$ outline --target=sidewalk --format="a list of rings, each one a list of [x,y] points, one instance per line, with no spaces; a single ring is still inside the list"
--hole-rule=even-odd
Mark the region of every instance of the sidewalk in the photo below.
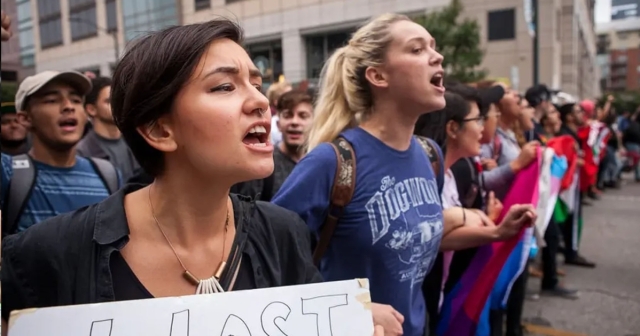
[[[570,336],[584,335],[593,336],[640,336],[640,184],[634,182],[630,179],[625,179],[626,184],[619,190],[608,190],[599,201],[594,201],[592,206],[584,208],[584,225],[580,251],[582,255],[597,263],[597,269],[587,269],[564,265],[562,256],[558,255],[559,265],[567,274],[564,278],[567,286],[580,290],[580,298],[574,301],[559,298],[543,297],[536,301],[527,300],[525,306],[524,321],[532,332],[527,335]],[[540,287],[540,279],[529,278],[529,291],[537,291]]]

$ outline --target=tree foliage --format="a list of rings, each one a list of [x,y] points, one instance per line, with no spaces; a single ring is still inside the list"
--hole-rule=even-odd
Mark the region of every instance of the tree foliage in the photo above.
[[[637,109],[640,107],[640,92],[636,91],[624,91],[620,92],[614,92],[610,93],[614,98],[612,105],[615,110],[618,114],[625,112],[625,111],[633,113]],[[609,94],[604,94],[599,100],[600,105],[604,105],[606,99]]]
[[[2,102],[13,102],[15,99],[15,95],[17,91],[18,86],[17,83],[9,82],[2,81],[0,84],[1,90],[1,95],[0,97]]]
[[[450,4],[442,9],[413,19],[415,22],[425,27],[436,40],[437,49],[444,57],[444,62],[443,66],[447,72],[447,76],[463,82],[473,82],[486,78],[486,71],[478,68],[483,59],[484,53],[480,46],[480,27],[476,20],[466,19],[459,19],[460,14],[462,13],[463,7],[459,0],[452,0]]]

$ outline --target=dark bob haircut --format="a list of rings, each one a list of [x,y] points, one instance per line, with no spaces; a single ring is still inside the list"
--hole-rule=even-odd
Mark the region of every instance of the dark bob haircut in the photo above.
[[[176,96],[190,79],[210,44],[216,40],[229,39],[239,44],[243,42],[243,31],[237,23],[226,19],[217,19],[208,22],[181,26],[173,26],[160,31],[151,33],[132,42],[115,69],[112,82],[111,105],[114,120],[142,168],[154,178],[161,173],[164,167],[163,153],[151,147],[137,131],[138,126],[152,125],[162,116],[170,112]]]
[[[480,99],[477,91],[475,88],[462,84],[456,84],[446,88],[445,96],[446,105],[444,109],[438,111],[425,114],[419,117],[414,130],[414,134],[431,138],[442,147],[445,145],[446,137],[446,124],[452,120],[461,125],[472,110],[470,104],[479,104]]]

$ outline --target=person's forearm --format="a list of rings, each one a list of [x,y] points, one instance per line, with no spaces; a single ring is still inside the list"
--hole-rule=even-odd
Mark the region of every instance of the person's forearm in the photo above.
[[[488,192],[489,191],[500,191],[506,189],[508,189],[515,175],[515,174],[512,168],[509,164],[498,166],[498,167],[492,170],[488,171],[483,171],[480,177],[481,187]]]
[[[454,230],[465,225],[466,219],[466,214],[464,209],[460,207],[451,207],[453,208],[443,209],[443,237],[447,236],[450,233]]]
[[[498,240],[499,236],[497,227],[462,226],[455,229],[446,236],[443,237],[440,247],[440,251],[456,251],[481,246]]]

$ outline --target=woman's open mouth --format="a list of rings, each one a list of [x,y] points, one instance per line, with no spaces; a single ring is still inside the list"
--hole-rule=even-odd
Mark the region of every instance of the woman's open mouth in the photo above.
[[[266,127],[260,125],[256,125],[251,128],[247,134],[243,139],[243,143],[250,146],[261,147],[266,147],[268,143],[269,137]]]

